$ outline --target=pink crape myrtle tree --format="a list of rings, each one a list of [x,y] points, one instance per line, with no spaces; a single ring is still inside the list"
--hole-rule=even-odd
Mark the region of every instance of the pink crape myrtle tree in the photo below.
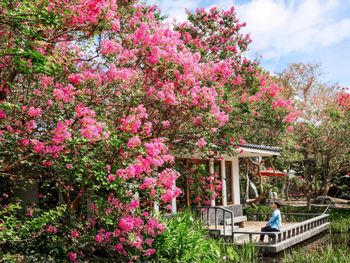
[[[17,1],[1,1],[0,14],[0,45],[0,174],[13,185],[38,180],[48,182],[61,192],[63,202],[66,206],[66,219],[45,227],[33,236],[48,235],[59,236],[65,241],[64,257],[73,262],[100,256],[123,262],[151,257],[156,252],[152,245],[153,241],[165,228],[152,213],[146,201],[165,207],[182,192],[173,183],[182,176],[174,167],[174,153],[195,152],[214,157],[218,151],[232,151],[239,142],[243,143],[244,131],[249,125],[259,125],[262,119],[275,125],[273,132],[284,130],[297,115],[290,102],[283,99],[279,88],[268,75],[261,70],[256,62],[250,61],[243,56],[250,42],[249,36],[239,33],[244,24],[239,22],[233,9],[225,11],[214,8],[208,11],[202,10],[189,14],[189,22],[172,26],[165,22],[158,8],[130,0],[59,0]],[[252,132],[247,132],[247,139],[259,142],[262,137],[253,137]],[[37,210],[29,207],[26,216],[33,217]],[[10,191],[5,198],[12,198]]]

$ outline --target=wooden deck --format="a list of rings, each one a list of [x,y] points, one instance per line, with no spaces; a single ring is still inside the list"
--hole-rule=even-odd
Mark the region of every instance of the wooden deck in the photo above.
[[[283,222],[280,232],[260,232],[262,227],[266,224],[266,221],[248,221],[244,223],[244,227],[240,228],[237,226],[217,224],[219,220],[215,220],[215,224],[207,226],[210,234],[216,238],[220,238],[224,239],[226,243],[232,243],[237,245],[241,245],[248,242],[255,242],[263,253],[277,253],[304,241],[318,234],[328,230],[329,226],[328,218],[329,214],[285,214],[288,216],[299,216],[304,215],[312,216],[311,218],[300,222]],[[258,242],[259,240],[260,234],[265,234],[265,238],[263,243]]]

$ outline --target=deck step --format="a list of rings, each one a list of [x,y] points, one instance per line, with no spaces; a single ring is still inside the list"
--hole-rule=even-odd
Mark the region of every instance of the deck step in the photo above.
[[[232,232],[240,230],[238,226],[233,226],[233,228],[230,226],[225,226],[225,233],[222,225],[219,226],[219,229],[215,229],[215,226],[210,226],[209,229],[210,234],[214,236],[232,236]]]
[[[245,216],[236,216],[238,217],[233,217],[232,221],[231,218],[226,218],[225,221],[226,225],[231,225],[233,221],[233,224],[239,223],[247,221],[247,217]]]

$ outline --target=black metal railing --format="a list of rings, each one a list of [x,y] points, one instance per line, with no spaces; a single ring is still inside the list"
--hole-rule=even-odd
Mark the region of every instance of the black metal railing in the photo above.
[[[214,230],[220,230],[221,233],[221,229],[218,228],[219,224],[221,226],[222,224],[223,228],[223,233],[225,236],[226,230],[226,219],[231,219],[231,225],[230,223],[231,229],[231,233],[233,232],[234,226],[233,221],[234,215],[232,211],[222,207],[200,206],[199,207],[195,207],[199,210],[201,220],[205,223],[203,224],[207,225],[209,229],[212,226],[214,226]],[[213,216],[214,218],[211,217]]]

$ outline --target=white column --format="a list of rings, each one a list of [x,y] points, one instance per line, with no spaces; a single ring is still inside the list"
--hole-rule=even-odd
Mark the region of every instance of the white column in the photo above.
[[[226,178],[226,173],[225,160],[221,160],[220,163],[221,174],[222,184],[222,204],[223,206],[227,206],[227,195]]]
[[[173,199],[172,197],[171,206],[171,210],[172,214],[176,214],[177,212],[176,197],[174,197]],[[176,186],[176,181],[174,181],[174,183],[172,187],[172,190],[175,190]]]
[[[231,183],[232,182],[231,188],[232,186],[233,204],[240,204],[240,191],[239,172],[239,160],[237,156],[234,156],[232,162],[232,169],[231,173],[232,177]]]
[[[215,177],[214,176],[214,161],[215,160],[211,159],[209,161],[209,173],[211,178]],[[214,200],[211,196],[211,206],[214,207],[215,205],[215,198]],[[211,182],[212,184],[212,179]]]
[[[139,199],[139,192],[135,192],[134,197],[135,200],[139,201],[140,197]]]
[[[159,206],[157,201],[155,201],[154,204],[154,212],[157,214],[159,214]]]

